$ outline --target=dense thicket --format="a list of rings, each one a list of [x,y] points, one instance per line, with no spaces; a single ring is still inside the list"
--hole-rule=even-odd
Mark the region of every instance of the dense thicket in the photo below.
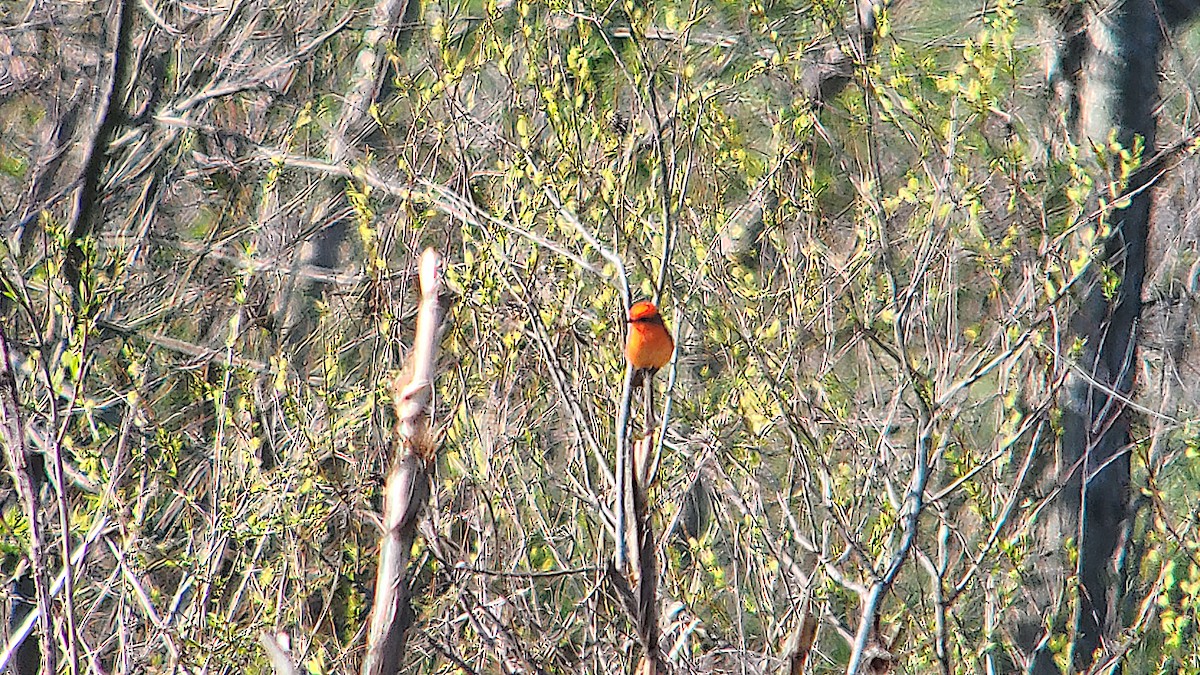
[[[388,387],[412,340],[416,253],[433,245],[446,257],[450,302],[433,405],[441,446],[428,507],[411,560],[417,626],[408,639],[407,672],[630,672],[638,643],[625,601],[604,577],[612,556],[612,467],[623,378],[624,295],[657,297],[679,345],[674,363],[659,379],[667,419],[649,505],[658,541],[662,654],[680,672],[779,672],[809,617],[819,625],[806,673],[846,672],[848,663],[906,672],[981,673],[1065,669],[1200,672],[1196,638],[1200,585],[1194,485],[1200,477],[1200,345],[1194,37],[1180,24],[1191,8],[1181,0],[1146,23],[1157,86],[1110,96],[1119,81],[1080,40],[1103,40],[1110,5],[912,2],[856,8],[841,2],[293,1],[63,3],[5,1],[0,12],[0,318],[15,378],[3,391],[7,469],[0,483],[0,572],[8,637],[34,605],[36,577],[55,589],[51,641],[37,628],[16,658],[29,673],[51,652],[61,672],[269,672],[260,635],[285,636],[292,657],[310,672],[354,672],[361,662],[376,565],[379,498],[393,422]],[[1150,222],[1144,279],[1132,286],[1125,225],[1132,209],[1145,209]],[[1103,544],[1089,537],[1084,477],[1112,484]],[[29,471],[19,468],[17,435],[29,449]],[[1123,116],[1128,98],[1152,126]]]

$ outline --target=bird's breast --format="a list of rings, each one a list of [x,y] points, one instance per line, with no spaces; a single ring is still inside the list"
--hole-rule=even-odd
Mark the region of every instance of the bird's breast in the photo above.
[[[673,339],[667,330],[661,324],[647,323],[632,323],[627,345],[627,358],[634,369],[661,369],[669,363],[674,348]]]

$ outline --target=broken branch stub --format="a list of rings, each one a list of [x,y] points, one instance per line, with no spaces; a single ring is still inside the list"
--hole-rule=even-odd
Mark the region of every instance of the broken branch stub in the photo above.
[[[383,529],[380,546],[380,558],[366,652],[362,668],[363,675],[392,675],[400,668],[407,633],[414,620],[407,568],[421,512],[428,498],[437,445],[436,437],[431,432],[434,369],[444,313],[441,301],[443,285],[441,258],[433,249],[426,249],[421,258],[419,272],[422,297],[418,314],[414,346],[403,371],[393,384],[393,404],[396,416],[393,459],[385,485]]]

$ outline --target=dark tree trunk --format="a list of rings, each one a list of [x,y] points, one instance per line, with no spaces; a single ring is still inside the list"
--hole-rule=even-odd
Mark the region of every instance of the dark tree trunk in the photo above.
[[[1050,535],[1060,551],[1064,542],[1073,541],[1078,553],[1074,569],[1062,570],[1079,581],[1073,616],[1074,640],[1071,649],[1072,669],[1083,672],[1091,665],[1106,636],[1115,634],[1116,604],[1123,574],[1119,561],[1127,527],[1130,484],[1130,413],[1127,402],[1133,390],[1139,321],[1149,227],[1151,190],[1142,190],[1151,172],[1138,170],[1131,178],[1126,191],[1134,195],[1125,208],[1113,211],[1107,219],[1092,223],[1103,242],[1078,294],[1064,350],[1076,339],[1083,347],[1073,359],[1061,403],[1062,426],[1057,463],[1062,490]],[[1126,150],[1143,143],[1145,159],[1154,155],[1159,60],[1166,27],[1189,18],[1193,8],[1183,1],[1167,8],[1151,0],[1114,0],[1098,4],[1071,2],[1055,7],[1060,39],[1051,78],[1069,135],[1076,146],[1105,148],[1113,138]],[[1058,673],[1044,638],[1026,646],[1033,651],[1029,672]],[[1042,632],[1040,617],[1032,616],[1017,631],[1028,638]],[[1121,279],[1116,291],[1103,287],[1106,271]]]

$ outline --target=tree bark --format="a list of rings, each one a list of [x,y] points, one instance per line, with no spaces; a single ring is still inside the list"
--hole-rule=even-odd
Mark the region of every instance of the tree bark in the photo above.
[[[401,666],[408,631],[415,619],[407,570],[418,522],[428,498],[438,442],[431,428],[435,367],[445,311],[441,298],[444,282],[440,256],[432,249],[426,249],[420,260],[421,303],[418,313],[415,343],[404,372],[394,385],[394,403],[397,421],[395,433],[395,454],[385,487],[383,525],[374,601],[368,634],[367,651],[361,670],[362,675],[393,675]]]
[[[1062,487],[1048,544],[1062,552],[1064,542],[1074,542],[1077,553],[1074,569],[1062,570],[1079,581],[1073,616],[1072,669],[1083,672],[1092,664],[1107,635],[1115,635],[1116,603],[1124,572],[1119,563],[1128,525],[1130,482],[1130,399],[1133,389],[1152,196],[1146,187],[1152,172],[1134,171],[1124,192],[1132,196],[1125,206],[1092,223],[1101,242],[1076,296],[1077,303],[1062,344],[1064,355],[1073,342],[1082,346],[1076,357],[1067,357],[1069,370],[1061,400],[1062,426],[1057,459],[1058,482]],[[1145,159],[1154,155],[1159,59],[1166,25],[1191,17],[1191,9],[1181,2],[1166,12],[1153,0],[1116,0],[1098,5],[1072,1],[1055,8],[1059,41],[1050,76],[1071,142],[1081,147],[1108,148],[1110,139],[1131,152],[1141,143]],[[1022,620],[1017,632],[1029,638],[1042,633],[1043,639],[1031,640],[1030,673],[1057,673],[1038,615]],[[1120,279],[1117,289],[1105,288],[1106,273]],[[1045,597],[1043,611],[1053,606]],[[1068,566],[1065,556],[1058,563]]]

